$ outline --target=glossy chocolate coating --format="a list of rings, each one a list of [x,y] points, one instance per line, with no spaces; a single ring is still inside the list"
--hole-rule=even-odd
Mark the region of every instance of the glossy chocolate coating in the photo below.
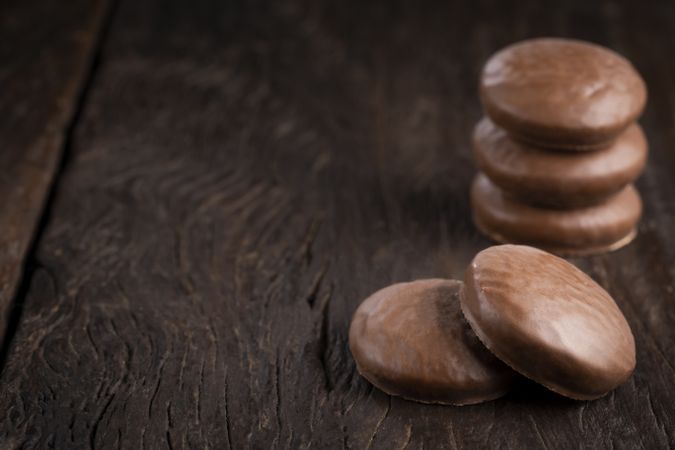
[[[592,152],[578,152],[548,151],[511,139],[505,131],[487,118],[483,118],[474,129],[473,140],[474,155],[480,168],[496,185],[527,203],[555,207],[575,207],[595,204],[616,193],[637,178],[644,168],[647,157],[647,142],[640,126],[636,124],[631,125],[608,147]]]
[[[484,109],[489,117],[497,124],[519,139],[546,147],[582,150],[610,142],[642,113],[646,102],[646,87],[641,77],[627,60],[613,51],[594,44],[576,40],[553,38],[540,38],[520,42],[507,47],[493,55],[484,66],[480,82],[480,94]]]
[[[641,214],[642,205],[639,195],[633,186],[629,185],[617,194],[598,205],[566,210],[536,207],[517,201],[492,183],[484,174],[480,173],[475,178],[471,191],[471,200],[475,224],[483,232],[498,242],[533,245],[555,253],[576,255],[597,253],[614,250],[630,242],[635,235],[635,228]]]
[[[349,340],[350,348],[360,373],[373,384],[387,393],[422,402],[460,405],[476,403],[496,398],[506,393],[517,375],[492,355],[479,341],[463,318],[459,303],[459,293],[463,283],[453,280],[430,279],[392,285],[373,294],[362,303],[355,313],[350,327]]]
[[[480,339],[495,355],[522,374],[563,395],[576,399],[594,399],[602,396],[625,381],[633,372],[636,361],[634,337],[622,313],[608,293],[583,272],[564,260],[541,250],[526,246],[502,245],[488,248],[477,255],[466,271],[461,301],[464,315]]]

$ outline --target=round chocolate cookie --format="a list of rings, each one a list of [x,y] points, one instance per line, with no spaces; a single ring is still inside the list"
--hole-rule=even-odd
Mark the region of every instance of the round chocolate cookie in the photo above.
[[[619,191],[638,177],[644,168],[647,157],[647,142],[640,126],[636,124],[631,125],[608,147],[592,152],[579,152],[547,151],[510,139],[507,133],[487,118],[483,118],[474,129],[473,138],[474,154],[480,168],[496,185],[525,202],[532,204],[556,207],[576,207],[596,204]]]
[[[646,102],[646,86],[641,77],[627,60],[613,51],[594,44],[576,40],[553,38],[540,38],[520,42],[509,46],[498,52],[489,59],[482,72],[480,83],[480,93],[484,109],[491,119],[515,137],[540,146],[563,149],[580,150],[597,147],[611,141],[641,114]]]
[[[349,344],[359,372],[374,385],[387,393],[422,402],[460,405],[477,403],[499,397],[508,391],[517,375],[492,355],[478,340],[462,316],[459,303],[459,293],[463,283],[453,280],[430,279],[392,285],[373,294],[360,305],[353,317],[349,334]]]
[[[475,179],[471,191],[471,201],[475,224],[482,232],[498,242],[525,244],[533,245],[558,254],[584,255],[615,250],[629,243],[636,236],[636,225],[640,217],[642,207],[639,195],[632,185],[627,186],[617,194],[597,205],[567,210],[540,208],[519,202],[495,186],[484,174],[479,173]]]
[[[625,381],[633,372],[636,361],[634,336],[622,313],[608,293],[583,272],[561,258],[531,247],[511,245],[489,247],[477,255],[467,269],[461,299],[462,310],[467,320],[482,342],[498,357],[520,373],[563,395],[576,399],[594,399],[602,396]]]

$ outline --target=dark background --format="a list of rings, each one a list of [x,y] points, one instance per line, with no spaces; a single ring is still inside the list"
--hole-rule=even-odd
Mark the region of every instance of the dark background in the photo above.
[[[0,8],[0,309],[3,314],[0,390],[0,448],[514,448],[667,448],[675,443],[675,32],[675,8],[670,1],[461,2],[313,1],[8,0]],[[570,36],[606,45],[629,58],[645,78],[651,95],[642,122],[651,145],[650,162],[638,185],[646,208],[636,242],[615,253],[571,260],[609,290],[628,319],[637,340],[637,370],[626,383],[597,402],[569,401],[527,382],[499,401],[465,407],[427,406],[389,397],[359,378],[347,346],[350,315],[365,296],[389,283],[431,276],[460,278],[473,255],[490,244],[471,224],[467,189],[475,171],[469,148],[469,133],[481,114],[477,93],[477,73],[490,54],[513,41],[536,36]]]

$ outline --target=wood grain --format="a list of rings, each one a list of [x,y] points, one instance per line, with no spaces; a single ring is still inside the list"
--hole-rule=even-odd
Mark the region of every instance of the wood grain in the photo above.
[[[674,219],[675,61],[675,41],[668,39],[675,13],[667,2],[624,4],[513,2],[321,2],[297,0],[286,2],[122,1],[74,137],[70,162],[61,179],[50,218],[35,253],[36,263],[17,332],[0,381],[0,439],[3,447],[114,448],[665,448],[675,443],[675,398]],[[359,377],[347,346],[348,323],[355,308],[366,295],[392,282],[435,276],[459,278],[475,252],[491,244],[471,224],[467,196],[474,169],[468,145],[471,128],[481,115],[475,86],[479,69],[490,53],[515,40],[543,34],[573,36],[611,46],[634,61],[653,93],[643,124],[652,145],[649,167],[639,184],[647,208],[638,239],[626,249],[605,256],[573,260],[611,291],[636,332],[638,367],[632,379],[603,399],[587,403],[566,400],[528,382],[501,400],[468,407],[428,406],[388,397]]]
[[[105,2],[68,1],[66,5],[29,0],[5,2],[0,9],[0,85],[2,89],[0,100],[0,145],[0,202],[2,209],[0,216],[0,331],[0,345],[7,331],[12,301],[20,283],[25,259],[39,221],[48,192],[59,164],[69,127],[77,106],[78,96],[91,64],[92,53],[105,8]]]

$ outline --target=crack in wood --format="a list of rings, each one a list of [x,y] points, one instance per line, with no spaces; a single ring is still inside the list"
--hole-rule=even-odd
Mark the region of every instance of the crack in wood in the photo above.
[[[229,450],[233,449],[232,440],[232,429],[230,416],[228,407],[229,399],[228,392],[229,394],[229,388],[227,372],[226,371],[224,378],[224,395],[223,399],[224,403],[224,411],[225,417],[226,433],[228,448]]]
[[[374,440],[382,425],[384,421],[387,417],[391,409],[392,401],[391,396],[388,396],[388,402],[387,407],[384,413],[380,418],[377,423],[368,441],[366,446],[366,450],[371,450]]]
[[[305,238],[303,242],[300,247],[300,253],[304,259],[306,267],[311,264],[313,256],[313,250],[312,248],[317,238],[320,229],[322,224],[322,220],[318,219],[314,219],[310,224],[306,233]]]
[[[278,349],[276,353],[275,376],[275,381],[274,385],[276,401],[275,406],[277,425],[277,435],[275,439],[276,444],[278,445],[280,441],[283,428],[282,424],[281,405],[280,377],[280,373],[281,369],[279,352]]]
[[[312,310],[313,309],[322,283],[325,275],[328,269],[329,264],[327,262],[319,271],[315,276],[312,282],[308,293],[305,297],[305,300]]]
[[[0,374],[3,371],[11,344],[22,316],[22,305],[30,287],[30,281],[35,271],[36,260],[35,252],[50,218],[59,180],[67,165],[73,135],[95,78],[100,61],[100,53],[111,24],[117,0],[101,0],[100,5],[92,7],[91,29],[85,31],[77,46],[82,45],[80,61],[74,61],[72,78],[64,83],[64,90],[57,102],[62,109],[55,119],[60,125],[54,129],[46,129],[43,133],[54,134],[51,149],[39,164],[44,173],[40,179],[17,180],[19,187],[23,183],[28,183],[33,195],[28,199],[22,199],[25,204],[22,211],[31,211],[16,217],[28,222],[22,224],[22,230],[31,230],[31,234],[24,234],[19,238],[19,244],[23,247],[14,264],[22,269],[15,270],[15,279],[9,281],[9,290],[4,287],[0,292],[0,331]],[[38,163],[29,160],[28,164],[33,166]],[[22,149],[26,154],[29,149]],[[13,168],[18,171],[21,167]],[[58,74],[51,74],[56,78]]]
[[[329,313],[330,299],[332,295],[332,285],[330,285],[322,301],[320,321],[319,339],[318,344],[319,358],[324,377],[324,385],[327,393],[330,394],[334,388],[334,384],[330,366],[331,349],[330,324],[330,317]]]
[[[90,448],[97,448],[96,441],[96,437],[98,430],[100,424],[105,414],[115,398],[116,392],[117,391],[113,391],[109,396],[100,412],[94,420],[91,427],[90,438]]]

